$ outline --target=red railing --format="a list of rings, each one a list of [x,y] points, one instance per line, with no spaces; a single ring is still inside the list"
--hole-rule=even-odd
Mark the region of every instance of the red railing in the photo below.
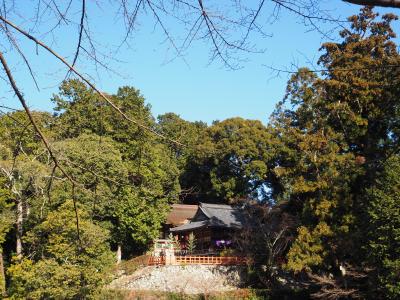
[[[175,256],[175,260],[172,263],[176,265],[188,265],[192,264],[209,265],[242,265],[247,263],[246,258],[242,257],[233,256],[229,257],[211,256]],[[149,265],[164,265],[166,262],[164,257],[150,257],[149,261]]]
[[[148,261],[148,265],[165,265],[165,257],[161,256],[156,257],[154,256],[150,256]]]
[[[237,265],[244,264],[246,263],[246,259],[242,257],[238,257],[234,256],[230,257],[210,256],[176,256],[175,259],[176,263],[181,265],[190,264],[214,265]]]

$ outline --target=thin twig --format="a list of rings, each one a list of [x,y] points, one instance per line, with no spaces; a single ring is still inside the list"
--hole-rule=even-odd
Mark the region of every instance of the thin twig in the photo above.
[[[59,163],[57,158],[54,154],[52,149],[47,139],[39,127],[34,119],[32,114],[22,94],[17,86],[13,76],[4,57],[2,52],[0,50],[0,61],[8,78],[10,84],[12,88],[24,109],[32,125],[37,133],[40,137],[49,153],[50,156],[57,168],[62,172],[65,177],[69,179],[73,186],[73,190],[75,187],[75,182],[73,179],[64,169]],[[78,213],[76,210],[76,206],[75,199],[73,199],[76,217],[77,235],[80,246],[82,243],[80,237],[79,222]]]
[[[86,12],[86,8],[85,7],[86,3],[85,0],[82,0],[82,8],[80,24],[80,29],[79,34],[78,41],[74,58],[72,63],[72,67],[74,67],[77,59],[79,55],[79,52],[81,47],[82,39],[82,35],[84,27],[84,20]]]
[[[83,81],[102,97],[111,107],[115,110],[126,120],[135,124],[141,128],[150,132],[159,137],[172,143],[176,144],[180,146],[185,146],[185,145],[162,134],[161,134],[152,128],[141,123],[131,118],[127,115],[115,104],[89,80],[79,72],[70,64],[62,57],[48,46],[30,34],[2,16],[0,14],[0,20],[1,20],[9,25],[26,37],[31,40],[39,46],[43,48],[50,53],[60,61],[66,66]]]

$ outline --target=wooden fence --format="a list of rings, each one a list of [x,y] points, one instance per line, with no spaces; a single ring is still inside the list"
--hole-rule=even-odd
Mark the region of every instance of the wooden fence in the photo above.
[[[193,265],[197,264],[202,265],[242,265],[246,264],[246,260],[244,257],[230,256],[232,257],[210,256],[175,256],[174,265]],[[166,262],[164,257],[150,257],[149,261],[149,265],[164,265]]]
[[[192,264],[213,265],[234,265],[245,264],[246,262],[245,258],[241,257],[232,256],[232,257],[210,256],[177,256],[175,259],[176,263],[181,265],[184,264]]]
[[[164,256],[160,256],[156,257],[154,256],[150,256],[148,261],[148,265],[165,265],[165,258]]]

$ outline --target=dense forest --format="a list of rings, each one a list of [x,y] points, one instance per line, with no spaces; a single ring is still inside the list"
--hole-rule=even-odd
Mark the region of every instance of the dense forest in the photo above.
[[[296,276],[306,273],[317,278],[330,273],[337,277],[339,266],[345,266],[350,277],[343,295],[380,299],[399,299],[400,291],[400,57],[391,23],[398,18],[391,14],[380,17],[369,8],[363,8],[359,15],[350,17],[351,26],[340,31],[341,43],[328,42],[321,45],[320,70],[300,69],[290,77],[284,99],[279,102],[267,125],[260,121],[233,118],[209,124],[184,120],[174,113],[166,113],[155,118],[140,91],[132,87],[122,87],[114,94],[108,95],[124,114],[138,123],[129,122],[108,105],[96,92],[79,80],[64,81],[53,98],[54,112],[33,111],[33,117],[52,147],[50,155],[24,111],[2,110],[0,121],[0,292],[11,299],[80,299],[93,297],[98,289],[108,282],[110,270],[116,262],[115,252],[120,248],[125,259],[145,252],[151,240],[157,236],[171,204],[205,202],[253,205],[253,218],[263,218],[258,212],[264,207],[279,207],[283,210],[278,219],[278,227],[286,226],[289,243],[280,249],[286,261],[279,264],[268,250],[268,240],[256,239],[257,255],[265,258],[257,263],[273,265]],[[273,281],[273,274],[255,265],[262,285]]]

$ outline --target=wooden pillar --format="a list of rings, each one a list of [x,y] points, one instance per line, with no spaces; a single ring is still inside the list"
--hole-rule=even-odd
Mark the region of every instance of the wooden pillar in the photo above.
[[[166,249],[165,252],[165,264],[168,265],[176,265],[175,251],[172,249]]]

